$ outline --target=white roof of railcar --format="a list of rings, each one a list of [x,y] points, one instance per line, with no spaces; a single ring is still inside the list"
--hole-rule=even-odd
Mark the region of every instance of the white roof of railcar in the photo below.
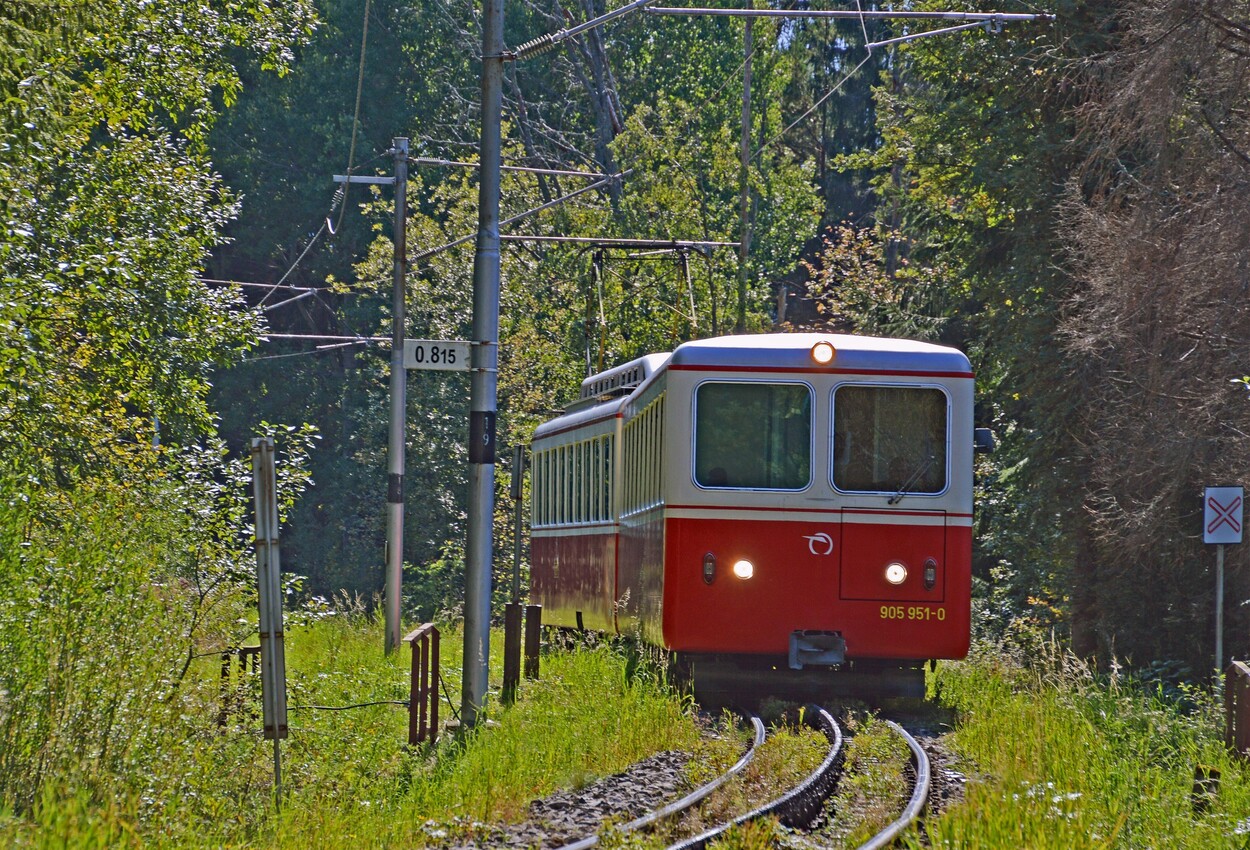
[[[793,371],[842,373],[938,375],[952,377],[972,377],[970,364],[965,354],[955,348],[913,340],[826,333],[792,333],[788,334],[751,334],[710,338],[683,343],[670,354],[648,355],[585,379],[582,386],[583,398],[571,405],[562,416],[539,425],[534,434],[534,440],[582,426],[596,420],[614,416],[637,386],[647,383],[654,374],[665,368],[755,371]],[[811,349],[819,341],[832,342],[837,352],[834,362],[828,366],[818,366],[811,360]],[[598,389],[609,389],[611,394],[597,397],[591,394]]]
[[[920,341],[839,334],[810,333],[729,336],[692,341],[679,346],[673,353],[667,365],[671,367],[790,369],[810,370],[820,368],[835,372],[905,372],[964,374],[971,376],[971,367],[965,354],[955,348]],[[833,343],[837,353],[834,362],[827,367],[816,367],[810,356],[811,348],[821,340]]]

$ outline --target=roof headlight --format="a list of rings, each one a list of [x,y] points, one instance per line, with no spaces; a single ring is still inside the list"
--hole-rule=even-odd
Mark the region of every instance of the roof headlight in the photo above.
[[[830,365],[836,357],[836,350],[833,344],[826,340],[820,340],[812,346],[810,354],[812,359],[817,365],[824,366]]]

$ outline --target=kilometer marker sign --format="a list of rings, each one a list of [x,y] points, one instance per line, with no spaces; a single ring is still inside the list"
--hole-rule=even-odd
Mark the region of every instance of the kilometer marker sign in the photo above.
[[[408,339],[404,340],[404,365],[406,369],[414,369],[448,371],[467,371],[470,367],[470,342],[461,340],[429,340]]]
[[[1244,495],[1243,487],[1205,487],[1204,499],[1203,538],[1206,544],[1241,544],[1243,535]]]

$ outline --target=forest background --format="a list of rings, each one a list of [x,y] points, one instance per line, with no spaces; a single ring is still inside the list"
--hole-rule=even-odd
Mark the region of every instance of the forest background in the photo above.
[[[902,23],[794,19],[753,24],[749,253],[743,278],[733,250],[649,255],[543,243],[511,243],[503,253],[500,443],[524,443],[535,424],[572,399],[585,372],[719,332],[822,328],[931,339],[966,349],[977,372],[981,419],[998,434],[998,452],[978,465],[976,589],[979,634],[1031,646],[1053,631],[1081,655],[1125,662],[1164,677],[1203,677],[1212,665],[1213,555],[1201,542],[1202,486],[1246,482],[1250,461],[1247,361],[1250,353],[1250,15],[1234,0],[1151,0],[973,3],[952,0],[907,7],[1054,13],[1055,21],[967,31],[869,51],[864,44],[902,33]],[[293,597],[311,611],[340,592],[372,600],[383,578],[387,347],[285,340],[279,333],[354,338],[389,335],[390,197],[358,187],[337,195],[332,173],[389,174],[391,138],[409,136],[414,157],[472,162],[478,133],[478,9],[462,0],[212,0],[13,0],[0,13],[0,650],[0,775],[31,779],[4,792],[20,808],[55,771],[38,730],[80,728],[84,712],[105,718],[94,758],[105,765],[128,707],[152,695],[121,689],[127,705],[97,706],[80,692],[92,674],[149,664],[175,692],[194,660],[245,638],[251,565],[246,453],[253,433],[275,432],[286,456],[284,558]],[[666,18],[636,13],[506,70],[505,164],[625,175],[514,226],[522,234],[725,241],[738,239],[744,23],[724,18]],[[463,581],[468,379],[420,374],[409,377],[405,605],[409,620],[455,614]],[[468,338],[472,248],[422,253],[475,231],[474,170],[414,163],[409,189],[408,337]],[[506,43],[519,43],[605,11],[599,1],[508,3]],[[1226,648],[1237,657],[1250,652],[1250,580],[1241,546],[1229,550]],[[573,192],[584,180],[505,171],[504,218]],[[510,589],[512,530],[508,465],[498,475],[496,595]]]

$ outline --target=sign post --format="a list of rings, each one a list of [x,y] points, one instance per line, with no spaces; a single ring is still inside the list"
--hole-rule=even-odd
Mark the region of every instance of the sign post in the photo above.
[[[281,774],[280,741],[288,736],[282,599],[276,476],[273,437],[265,437],[252,440],[253,484],[255,507],[255,545],[258,575],[258,625],[261,653],[263,722],[264,738],[273,740],[274,796],[276,807],[281,808]]]
[[[406,369],[434,370],[439,371],[466,371],[470,369],[470,342],[465,340],[430,340],[406,339],[403,346],[404,354],[404,365]]]
[[[1243,535],[1244,489],[1240,486],[1206,487],[1204,494],[1203,536],[1204,543],[1217,545],[1215,620],[1215,659],[1217,672],[1223,670],[1223,609],[1224,575],[1224,545],[1229,544],[1241,544]]]

